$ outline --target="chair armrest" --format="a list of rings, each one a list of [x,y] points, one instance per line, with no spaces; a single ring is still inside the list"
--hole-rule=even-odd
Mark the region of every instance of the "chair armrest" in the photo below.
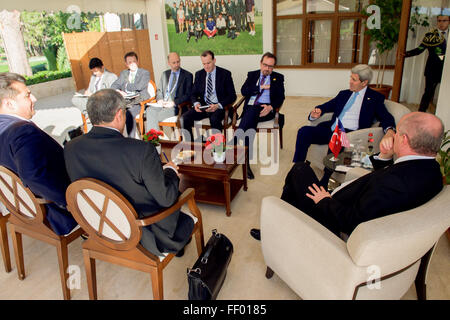
[[[322,115],[322,116],[317,119],[313,121],[310,121],[309,118],[309,113],[308,116],[308,125],[311,126],[316,126],[320,123],[331,120],[333,116],[333,114],[331,111],[330,113],[326,113]]]
[[[358,139],[362,140],[363,145],[367,147],[368,136],[370,132],[371,134],[372,132],[374,141],[373,144],[374,147],[373,152],[375,153],[379,152],[379,144],[381,140],[384,135],[383,129],[380,127],[370,127],[372,128],[368,128],[356,130],[351,132],[347,134],[347,138],[348,138],[350,144],[355,144],[355,143]]]
[[[280,108],[275,108],[274,126],[274,128],[279,128],[279,112]]]
[[[352,299],[355,283],[360,284],[366,276],[365,269],[356,267],[348,253],[346,243],[309,216],[282,200],[273,196],[263,198],[261,208],[261,245],[266,264],[298,294],[304,299]]]
[[[136,224],[141,227],[147,226],[155,223],[165,218],[179,209],[187,202],[190,200],[195,202],[194,199],[195,192],[193,188],[188,188],[179,197],[177,202],[170,207],[160,211],[152,216],[136,220]],[[194,210],[193,215],[200,219],[201,219],[201,214],[199,218],[199,210],[197,214]]]
[[[48,204],[52,203],[52,201],[41,198],[37,198],[36,196],[37,203],[40,204]]]
[[[237,113],[240,106],[243,105],[244,102],[246,97],[244,96],[243,96],[237,100],[233,106],[233,115],[232,124],[232,128],[235,128],[237,123],[238,118],[237,117]]]
[[[144,107],[145,110],[145,105],[148,103],[152,103],[157,101],[155,97],[154,97],[147,99],[140,102],[141,107],[141,111]]]
[[[371,172],[371,171],[360,167],[356,167],[354,168],[350,168],[352,169],[348,170],[345,176],[345,182],[350,181],[354,179],[359,178]]]

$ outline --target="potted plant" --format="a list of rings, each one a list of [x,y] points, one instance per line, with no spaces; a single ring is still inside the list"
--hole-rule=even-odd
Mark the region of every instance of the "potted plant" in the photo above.
[[[383,94],[387,99],[392,88],[392,86],[383,84],[386,62],[389,51],[392,50],[398,41],[400,26],[402,4],[402,0],[373,0],[370,5],[377,5],[380,9],[380,28],[366,29],[365,34],[370,35],[370,41],[376,44],[378,60],[379,64],[376,84],[368,85],[373,89]],[[367,10],[363,10],[363,13],[368,16],[372,15],[372,13],[367,13]]]
[[[160,137],[164,135],[165,134],[161,131],[155,130],[156,129],[152,129],[143,135],[143,140],[149,142],[153,144],[157,150],[158,154],[162,153],[161,152],[161,150]]]
[[[216,163],[220,163],[224,162],[226,154],[226,144],[225,139],[223,134],[217,133],[207,138],[205,145],[205,150],[211,150],[214,160]]]
[[[449,130],[445,132],[445,133],[441,147],[439,151],[437,159],[440,165],[441,171],[443,177],[443,181],[444,185],[449,185],[450,183],[450,130]]]

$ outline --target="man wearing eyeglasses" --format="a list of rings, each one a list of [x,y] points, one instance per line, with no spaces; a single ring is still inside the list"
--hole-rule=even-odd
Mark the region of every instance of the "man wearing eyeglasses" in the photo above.
[[[284,75],[272,71],[276,64],[276,56],[267,51],[262,57],[260,63],[260,70],[253,71],[249,72],[246,80],[241,89],[241,92],[246,98],[238,130],[241,129],[241,134],[246,132],[250,129],[256,130],[258,123],[274,119],[276,109],[281,107],[285,99],[284,86]],[[249,159],[252,159],[252,150],[254,135],[249,134],[244,136],[245,144],[249,149]],[[248,163],[247,174],[249,179],[254,179],[254,175]],[[239,131],[237,131],[236,140],[239,139]]]
[[[424,72],[425,78],[425,90],[420,103],[419,111],[426,112],[430,103],[433,99],[436,87],[440,83],[441,79],[449,31],[450,17],[446,15],[439,15],[437,18],[437,28],[430,32],[426,33],[419,47],[416,48],[405,53],[405,57],[410,57],[418,55],[425,51],[427,48],[429,53]]]

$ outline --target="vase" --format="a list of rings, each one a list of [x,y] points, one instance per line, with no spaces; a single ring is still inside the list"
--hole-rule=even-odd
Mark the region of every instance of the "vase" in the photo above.
[[[157,149],[158,154],[161,154],[161,144],[157,144],[159,145],[155,145],[156,151]]]
[[[215,152],[213,152],[213,158],[216,163],[223,163],[225,160],[226,153],[224,152],[219,152],[221,153]]]

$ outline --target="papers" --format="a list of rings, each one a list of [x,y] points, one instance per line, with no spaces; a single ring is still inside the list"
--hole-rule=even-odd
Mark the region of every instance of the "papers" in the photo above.
[[[127,92],[125,96],[124,94],[124,98],[127,99],[132,99],[139,96],[139,94],[134,92],[129,92],[128,94]]]
[[[82,94],[78,92],[75,92],[74,97],[84,97],[88,98],[89,96]]]
[[[349,171],[352,167],[343,165],[337,165],[335,169],[335,171],[339,172],[343,172],[345,173]]]
[[[201,110],[209,108],[209,105],[205,105],[207,106],[200,106],[199,109],[201,109]]]

